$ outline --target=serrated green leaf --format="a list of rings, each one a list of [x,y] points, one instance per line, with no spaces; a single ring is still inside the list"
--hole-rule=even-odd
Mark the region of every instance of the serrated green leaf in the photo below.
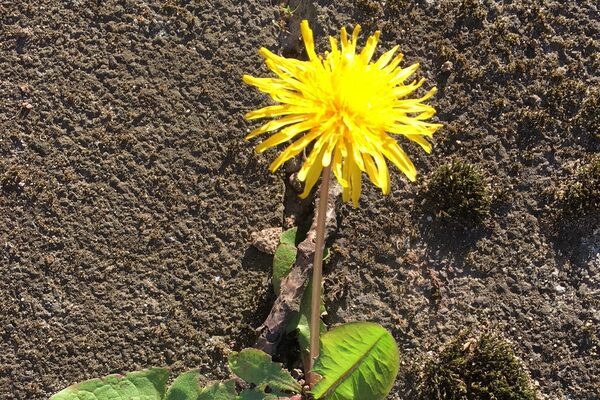
[[[297,246],[305,237],[304,233],[299,233],[296,227],[282,233],[280,237],[280,242],[274,254],[273,261],[272,282],[274,293],[279,296],[280,290],[281,282],[289,273],[295,262],[297,254]],[[323,261],[325,261],[331,256],[328,248],[324,249]]]
[[[314,372],[323,377],[314,387],[312,393],[315,399],[340,400],[366,399],[375,400],[384,399],[392,387],[399,369],[399,357],[397,345],[393,337],[386,329],[379,325],[367,322],[356,322],[339,326],[324,334],[321,338],[321,345],[320,354],[315,363]]]
[[[200,381],[201,375],[198,369],[185,372],[178,376],[168,389],[165,400],[197,400],[203,389],[200,385]]]
[[[273,289],[276,295],[279,295],[281,282],[289,273],[296,259],[297,249],[295,245],[287,243],[281,243],[276,250],[273,259],[273,264],[272,281]]]
[[[312,283],[312,277],[308,282],[302,297],[299,312],[292,316],[289,321],[286,330],[289,333],[297,329],[298,331],[298,340],[301,352],[303,353],[303,357],[308,357],[310,341],[310,331],[311,305]],[[320,322],[320,331],[322,335],[326,330],[326,326],[322,320]],[[326,313],[325,305],[321,301],[321,315]]]
[[[258,389],[263,391],[267,387],[274,390],[298,393],[301,388],[299,384],[289,373],[282,368],[280,364],[273,362],[268,354],[256,349],[245,349],[238,353],[232,353],[229,357],[229,366],[232,372],[248,383],[256,385]]]
[[[238,400],[264,400],[267,395],[265,393],[257,391],[253,389],[248,389],[241,392],[238,398]]]
[[[169,371],[163,368],[153,368],[129,373],[125,375],[110,375],[103,378],[96,378],[75,384],[50,397],[50,400],[128,400],[132,399],[139,400],[162,400],[165,394]]]
[[[302,240],[303,240],[303,235],[298,235],[298,232],[296,227],[290,229],[283,232],[280,237],[280,243],[283,244],[288,244],[293,246],[296,247],[298,243]]]
[[[231,380],[228,381],[215,383],[207,387],[202,390],[196,400],[237,400],[238,397],[236,389],[235,381]]]
[[[238,398],[238,400],[275,400],[279,398],[279,396],[273,394],[269,394],[258,391],[254,389],[248,389],[241,392]]]

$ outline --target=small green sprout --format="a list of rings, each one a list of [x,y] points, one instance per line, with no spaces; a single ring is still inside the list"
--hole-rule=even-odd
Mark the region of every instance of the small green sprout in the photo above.
[[[283,3],[279,5],[280,11],[289,18],[293,16],[293,15],[299,7],[300,5],[299,3],[293,10],[289,4],[285,4]]]

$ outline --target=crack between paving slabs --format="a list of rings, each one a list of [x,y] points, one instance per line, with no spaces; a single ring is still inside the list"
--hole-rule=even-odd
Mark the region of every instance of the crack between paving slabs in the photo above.
[[[254,347],[272,355],[283,336],[288,319],[292,312],[298,312],[302,295],[312,269],[315,250],[316,228],[316,220],[319,198],[315,201],[313,221],[305,239],[299,244],[296,259],[289,274],[282,280],[280,293],[274,303],[268,316],[262,325],[257,329],[259,336]],[[336,201],[341,191],[340,185],[334,180],[330,184],[327,200],[325,242],[337,230],[336,208]]]

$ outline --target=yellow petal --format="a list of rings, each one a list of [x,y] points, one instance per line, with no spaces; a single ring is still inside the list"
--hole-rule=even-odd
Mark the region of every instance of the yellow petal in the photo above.
[[[399,48],[398,44],[390,50],[386,52],[382,55],[380,57],[374,64],[376,68],[381,69],[382,69],[387,66],[387,65],[390,61]],[[398,56],[401,60],[403,56],[403,54],[399,54]]]
[[[367,174],[372,182],[373,182],[375,186],[379,187],[381,186],[379,182],[379,176],[376,165],[372,157],[367,153],[363,153],[362,156]]]
[[[395,68],[399,65],[402,60],[404,56],[401,52],[399,54],[395,56],[391,62],[390,62],[384,67],[382,69],[385,73],[392,74]]]
[[[358,147],[358,143],[353,143],[350,147],[351,153],[352,151],[354,161],[357,166],[361,171],[365,171],[365,166],[361,156],[361,152],[360,152]]]
[[[271,65],[275,66],[280,70],[284,70],[293,75],[303,64],[303,62],[298,60],[286,58],[278,55],[265,48],[261,48],[258,53],[264,58],[266,62],[268,61]]]
[[[245,114],[245,119],[250,120],[263,118],[270,117],[277,117],[282,115],[295,114],[301,114],[306,112],[306,110],[299,107],[285,104],[283,105],[277,105],[269,106],[256,110],[254,110]]]
[[[435,109],[432,107],[425,109],[424,111],[413,117],[414,118],[421,121],[427,120],[432,118],[435,114]]]
[[[399,169],[406,175],[409,180],[414,181],[416,180],[416,169],[411,161],[406,154],[394,140],[388,140],[384,145],[382,149],[382,153]]]
[[[406,134],[404,133],[417,134],[421,134],[425,135],[430,136],[438,129],[443,125],[439,124],[435,124],[427,122],[414,118],[406,116],[395,115],[395,124],[391,126],[388,132]]]
[[[332,166],[332,170],[335,176],[342,188],[347,188],[349,185],[348,181],[344,177],[342,171],[343,161],[341,152],[338,146],[334,149],[334,154]]]
[[[412,141],[413,141],[419,144],[429,155],[430,152],[431,154],[432,146],[423,136],[419,135],[415,135],[407,134],[408,135],[403,135],[406,137]]]
[[[304,43],[309,60],[317,60],[318,58],[316,54],[314,44],[313,33],[310,28],[307,20],[303,20],[301,23],[301,32]]]
[[[353,54],[355,52],[359,34],[360,34],[361,28],[362,27],[358,24],[357,24],[354,29],[352,35],[352,40],[351,44],[352,46],[352,50]]]
[[[277,78],[256,78],[248,75],[244,75],[243,80],[245,83],[256,87],[260,90],[268,93],[276,91],[290,89],[294,88],[290,86],[284,80]]]
[[[436,94],[438,90],[437,91],[437,87],[432,87],[424,96],[418,99],[416,99],[420,102],[426,101],[427,100]]]
[[[299,115],[293,115],[284,117],[280,119],[270,121],[264,124],[264,125],[253,131],[244,138],[247,140],[249,140],[261,134],[280,129],[288,125],[297,123],[305,121],[308,117],[303,114]]]
[[[352,184],[352,195],[351,193],[353,205],[355,208],[358,207],[358,201],[361,193],[362,179],[362,173],[360,169],[355,164],[351,166],[350,173],[350,177]]]
[[[383,194],[385,195],[389,194],[390,190],[390,184],[389,173],[385,159],[382,154],[377,150],[374,155],[375,160],[378,168],[378,173],[379,175],[378,180]]]
[[[402,85],[396,86],[393,90],[393,95],[398,98],[400,98],[404,97],[409,94],[421,87],[425,81],[425,79],[422,79],[417,82],[413,82],[407,85]]]
[[[343,201],[345,202],[349,201],[352,195],[352,188],[351,169],[354,164],[353,157],[350,151],[343,164],[342,170],[342,174],[344,181],[348,183],[347,187],[343,187]]]
[[[314,127],[314,120],[309,120],[304,122],[303,122],[292,125],[285,128],[280,131],[259,144],[256,148],[257,152],[261,153],[270,148],[274,147],[287,141],[293,138],[300,133],[308,130]]]
[[[322,163],[323,167],[327,167],[330,166],[334,150],[337,145],[338,141],[338,135],[330,134],[331,138],[329,138],[328,143],[323,156]]]
[[[269,168],[271,172],[275,172],[284,163],[301,152],[314,140],[321,134],[321,130],[313,130],[300,138],[294,142],[289,146],[271,163]]]
[[[309,170],[316,161],[321,167],[321,158],[317,159],[323,151],[324,140],[321,138],[316,141],[309,155],[299,171],[297,176],[299,181],[303,182],[306,178]]]
[[[342,27],[340,32],[341,48],[343,54],[348,46],[348,41],[347,32],[345,27]]]
[[[390,82],[392,84],[402,83],[417,71],[420,65],[419,63],[416,63],[406,68],[400,69],[399,70],[395,72],[393,77]]]
[[[331,50],[330,56],[331,56],[335,57],[338,53],[339,55],[339,50],[338,43],[336,38],[330,36],[329,39]]]
[[[311,163],[307,170],[306,174],[305,179],[300,179],[300,174],[298,174],[298,179],[305,182],[304,192],[299,196],[304,199],[309,195],[312,189],[319,178],[323,169],[322,164],[320,160],[325,149],[326,148],[320,149],[313,149],[313,150],[308,158],[305,163],[306,166],[310,159]]]
[[[360,56],[361,60],[364,64],[368,64],[370,61],[375,51],[380,35],[380,31],[376,31],[374,35],[369,37],[365,46],[361,52]]]
[[[351,186],[347,186],[349,187],[343,187],[342,194],[342,200],[343,202],[347,202],[350,200],[351,196]]]

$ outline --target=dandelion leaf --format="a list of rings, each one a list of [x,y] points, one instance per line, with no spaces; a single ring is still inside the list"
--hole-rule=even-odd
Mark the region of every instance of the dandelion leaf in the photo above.
[[[236,390],[235,383],[232,379],[228,381],[215,383],[207,387],[202,390],[196,400],[237,400],[238,396]]]
[[[203,390],[201,383],[201,379],[202,377],[198,369],[185,372],[177,377],[168,390],[166,396],[165,400],[197,400]]]
[[[248,383],[256,385],[257,389],[263,391],[267,387],[275,391],[279,391],[297,393],[301,390],[299,383],[285,370],[279,364],[272,361],[270,356],[262,351],[255,349],[244,349],[238,353],[232,353],[229,357],[229,366],[232,372]]]
[[[242,391],[239,396],[237,400],[276,400],[280,398],[287,398],[287,395],[281,394],[266,393],[258,391],[255,389],[247,389]]]
[[[111,375],[101,378],[97,378],[81,382],[73,385],[50,397],[50,400],[163,400],[166,390],[166,384],[169,374],[168,370],[163,368],[152,368],[123,375]]]
[[[281,282],[289,273],[295,261],[297,253],[297,244],[304,238],[298,232],[298,228],[293,228],[283,232],[280,237],[280,242],[275,252],[273,259],[273,266],[272,281],[273,289],[276,295],[279,295]]]
[[[339,326],[324,334],[321,338],[321,350],[313,371],[322,377],[314,387],[312,393],[315,399],[340,400],[365,399],[376,400],[385,399],[392,387],[398,372],[399,364],[399,357],[397,345],[391,334],[384,328],[377,324],[366,322],[356,322]]]

